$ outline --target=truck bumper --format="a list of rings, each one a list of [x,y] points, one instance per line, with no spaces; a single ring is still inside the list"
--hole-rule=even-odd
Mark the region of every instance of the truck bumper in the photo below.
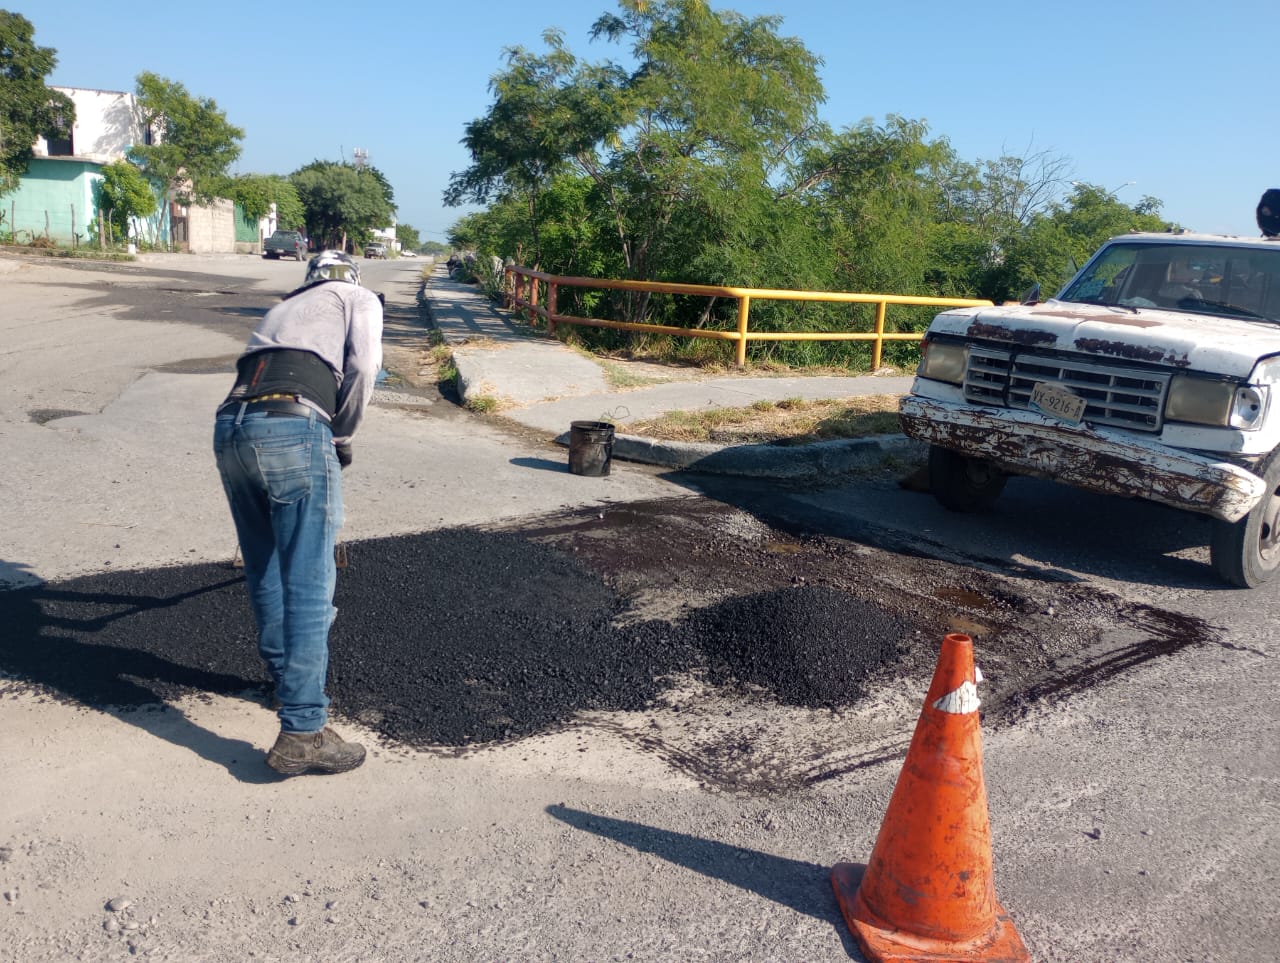
[[[1097,492],[1148,499],[1169,506],[1233,522],[1247,514],[1261,498],[1266,487],[1262,478],[1239,466],[1123,433],[1086,425],[1074,426],[1033,412],[1001,408],[987,408],[911,395],[901,399],[900,415],[903,431],[910,437],[991,462],[1011,473],[1044,478]]]

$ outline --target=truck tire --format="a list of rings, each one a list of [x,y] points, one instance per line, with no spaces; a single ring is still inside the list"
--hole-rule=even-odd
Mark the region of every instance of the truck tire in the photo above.
[[[929,450],[929,479],[931,489],[936,499],[947,509],[959,512],[972,512],[990,508],[1004,489],[1008,476],[991,463],[981,459],[970,458],[948,449],[932,444]]]
[[[1250,513],[1234,523],[1214,519],[1210,548],[1212,565],[1217,574],[1228,583],[1243,588],[1255,588],[1270,580],[1280,568],[1280,457],[1272,456],[1262,476],[1266,484],[1266,490],[1259,502]]]

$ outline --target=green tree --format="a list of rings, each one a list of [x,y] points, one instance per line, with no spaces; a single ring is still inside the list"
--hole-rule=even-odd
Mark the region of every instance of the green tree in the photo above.
[[[550,29],[542,36],[550,51],[541,57],[518,47],[507,51],[507,69],[490,80],[495,99],[486,115],[468,124],[463,141],[474,161],[468,169],[454,174],[445,193],[446,204],[457,205],[469,200],[482,204],[492,200],[529,208],[526,228],[533,241],[529,259],[535,265],[541,263],[538,239],[543,212],[538,208],[541,195],[556,175],[567,168],[575,154],[588,151],[617,125],[616,96],[626,76],[611,66],[588,68],[564,48],[562,33]]]
[[[293,229],[307,234],[305,210],[296,187],[290,179],[277,175],[269,175],[271,187],[270,197],[277,210],[277,223],[287,229]]]
[[[839,133],[824,137],[808,150],[800,183],[811,204],[816,204],[820,229],[836,251],[836,275],[847,290],[931,294],[926,277],[931,258],[930,231],[937,220],[946,182],[954,176],[957,159],[946,140],[930,140],[924,122],[891,115],[880,125],[868,119]]]
[[[57,64],[56,52],[53,48],[35,46],[33,25],[21,15],[0,9],[0,194],[13,190],[27,170],[36,140],[43,135],[63,135],[70,130],[75,118],[74,104],[66,95],[45,86],[44,80]]]
[[[104,164],[102,170],[103,178],[96,188],[96,203],[112,233],[112,240],[123,240],[136,233],[130,230],[130,224],[149,217],[157,211],[159,204],[151,184],[135,166],[124,160]]]
[[[1032,279],[1054,282],[1120,225],[1159,229],[1158,203],[1149,197],[1130,209],[1094,187],[1066,195],[1068,159],[1046,150],[971,162],[959,158],[946,138],[933,136],[924,122],[894,115],[834,131],[815,117],[824,94],[817,73],[820,62],[796,40],[777,35],[780,19],[713,10],[705,0],[617,0],[618,11],[597,18],[591,38],[625,46],[625,57],[593,64],[577,59],[556,31],[546,32],[542,54],[515,47],[491,82],[493,101],[487,112],[465,127],[471,166],[452,175],[444,201],[486,205],[453,225],[447,237],[456,246],[515,259],[553,273],[729,284],[756,287],[981,297],[1002,301],[1021,293]],[[732,323],[733,305],[634,293],[594,296],[561,290],[561,307],[576,298],[582,314],[597,306],[611,317],[717,328]],[[761,301],[752,306],[753,329],[846,329],[868,323],[862,308]],[[863,350],[857,346],[781,345],[753,346],[753,355],[796,361],[850,362]],[[927,325],[933,310],[894,310],[893,325],[914,330]],[[606,347],[632,336],[583,330],[584,341]]]
[[[226,183],[228,167],[240,156],[244,130],[229,123],[213,99],[193,97],[181,83],[170,81],[149,71],[137,76],[135,97],[141,123],[155,135],[155,144],[133,146],[127,155],[149,177],[163,184],[179,203],[209,203]]]
[[[616,130],[602,169],[588,164],[609,203],[627,267],[637,277],[671,276],[678,264],[697,259],[700,251],[742,235],[741,223],[754,221],[777,193],[769,186],[786,176],[796,157],[795,148],[816,125],[816,110],[825,96],[817,72],[820,61],[796,39],[777,36],[780,17],[745,18],[731,11],[715,12],[702,0],[675,0],[665,3],[623,0],[621,16],[606,15],[598,20],[593,35],[630,44],[630,54],[639,64],[621,90],[623,127]],[[699,222],[713,225],[710,235],[697,233]]]
[[[933,264],[928,275],[937,293],[975,296],[1003,300],[1011,296],[1006,292],[1018,282],[1011,274],[1009,252],[1019,244],[1035,217],[1048,211],[1059,198],[1071,162],[1063,156],[1051,151],[1028,152],[1022,155],[1005,155],[995,160],[976,163],[956,163],[951,177],[943,185],[942,203],[933,232]]]
[[[277,222],[282,229],[303,230],[305,221],[304,211],[296,189],[290,180],[279,175],[242,174],[225,180],[216,190],[217,195],[230,199],[240,206],[247,218],[255,220],[268,216],[275,205]]]
[[[628,277],[689,279],[689,264],[719,260],[703,253],[744,234],[743,223],[756,221],[778,193],[771,185],[786,178],[801,140],[814,124],[823,93],[816,72],[819,61],[798,40],[778,36],[779,17],[747,18],[731,11],[713,11],[704,0],[619,0],[619,14],[603,14],[593,27],[592,38],[625,45],[634,69],[609,61],[594,65],[578,61],[554,31],[543,36],[550,49],[540,57],[518,48],[508,53],[508,67],[491,82],[495,98],[487,114],[469,125],[464,140],[474,163],[451,179],[445,203],[485,203],[495,198],[527,206],[532,261],[543,260],[544,201],[557,179],[568,172],[591,182],[595,228],[610,240],[622,272]],[[650,315],[648,297],[626,298],[622,311],[634,319]]]
[[[367,241],[373,229],[389,225],[395,213],[394,196],[388,180],[376,168],[368,167],[360,169],[348,164],[317,160],[290,175],[290,181],[297,191],[312,238],[322,246],[345,250]]]
[[[454,250],[474,250],[486,232],[480,221],[493,212],[491,208],[484,211],[474,212],[463,216],[453,223],[447,231],[446,236],[450,246]]]
[[[418,230],[405,223],[398,223],[395,229],[397,241],[400,243],[402,250],[417,252],[422,244]]]
[[[485,255],[510,256],[523,265],[539,268],[546,265],[557,273],[573,275],[596,275],[605,271],[614,272],[624,269],[619,258],[608,258],[609,240],[597,214],[601,208],[593,181],[583,175],[564,173],[553,178],[535,194],[532,190],[510,191],[492,202],[485,210],[468,215],[453,225],[448,236],[455,247],[471,249]]]
[[[1111,192],[1097,185],[1077,181],[1068,197],[1052,204],[1048,210],[1035,216],[1023,234],[1009,246],[1006,273],[1008,283],[996,298],[1017,298],[1034,284],[1039,284],[1045,298],[1055,293],[1107,238],[1135,231],[1161,232],[1175,230],[1177,225],[1160,217],[1161,201],[1146,195],[1133,205],[1126,205]]]
[[[940,296],[962,296],[1007,299],[1021,277],[1014,252],[1022,248],[1034,221],[1055,207],[1070,161],[1048,150],[972,163],[960,159],[945,138],[931,139],[926,123],[891,115],[878,125],[869,119],[830,138],[814,139],[799,186],[813,205],[823,233],[840,250],[836,282],[849,289]]]

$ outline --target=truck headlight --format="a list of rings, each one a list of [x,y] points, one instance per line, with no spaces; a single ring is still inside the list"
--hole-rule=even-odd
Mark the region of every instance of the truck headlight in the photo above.
[[[1260,427],[1266,413],[1269,396],[1269,386],[1261,385],[1243,385],[1236,390],[1230,421],[1230,427],[1245,430],[1254,430]]]
[[[1246,384],[1197,378],[1185,375],[1175,375],[1170,382],[1165,414],[1168,420],[1253,431],[1259,427],[1266,412],[1270,390],[1268,385]]]
[[[923,344],[923,354],[916,373],[921,377],[959,385],[963,383],[967,364],[967,347],[962,344],[926,340]]]
[[[1270,357],[1258,362],[1251,373],[1247,383],[1238,387],[1230,421],[1231,427],[1243,430],[1259,430],[1268,414],[1271,390],[1280,380],[1280,358]]]
[[[1170,420],[1223,427],[1227,426],[1232,415],[1238,383],[1205,379],[1179,374],[1171,378],[1165,409],[1165,417]]]

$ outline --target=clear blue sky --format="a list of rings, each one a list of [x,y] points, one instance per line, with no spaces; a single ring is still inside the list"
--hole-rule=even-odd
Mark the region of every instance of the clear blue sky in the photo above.
[[[1045,151],[1070,158],[1072,178],[1100,185],[1130,204],[1149,194],[1162,200],[1164,216],[1194,230],[1257,235],[1253,211],[1264,188],[1280,187],[1280,129],[1275,51],[1276,0],[1229,0],[1215,4],[1160,0],[1058,3],[819,0],[730,0],[712,5],[751,16],[780,14],[782,34],[799,38],[824,61],[825,120],[839,128],[892,113],[923,120],[967,161]],[[477,2],[219,3],[77,0],[0,0],[34,24],[37,43],[58,51],[52,85],[131,91],[144,69],[181,83],[194,95],[211,98],[246,135],[236,171],[286,174],[315,159],[351,161],[353,148],[363,148],[394,187],[399,219],[436,241],[463,212],[440,201],[450,175],[470,162],[460,143],[466,122],[482,115],[490,104],[489,77],[502,68],[504,48],[519,45],[541,52],[543,30],[558,27],[572,52],[589,61],[624,55],[617,47],[589,40],[589,27],[601,13],[616,11],[615,0],[481,0]]]

